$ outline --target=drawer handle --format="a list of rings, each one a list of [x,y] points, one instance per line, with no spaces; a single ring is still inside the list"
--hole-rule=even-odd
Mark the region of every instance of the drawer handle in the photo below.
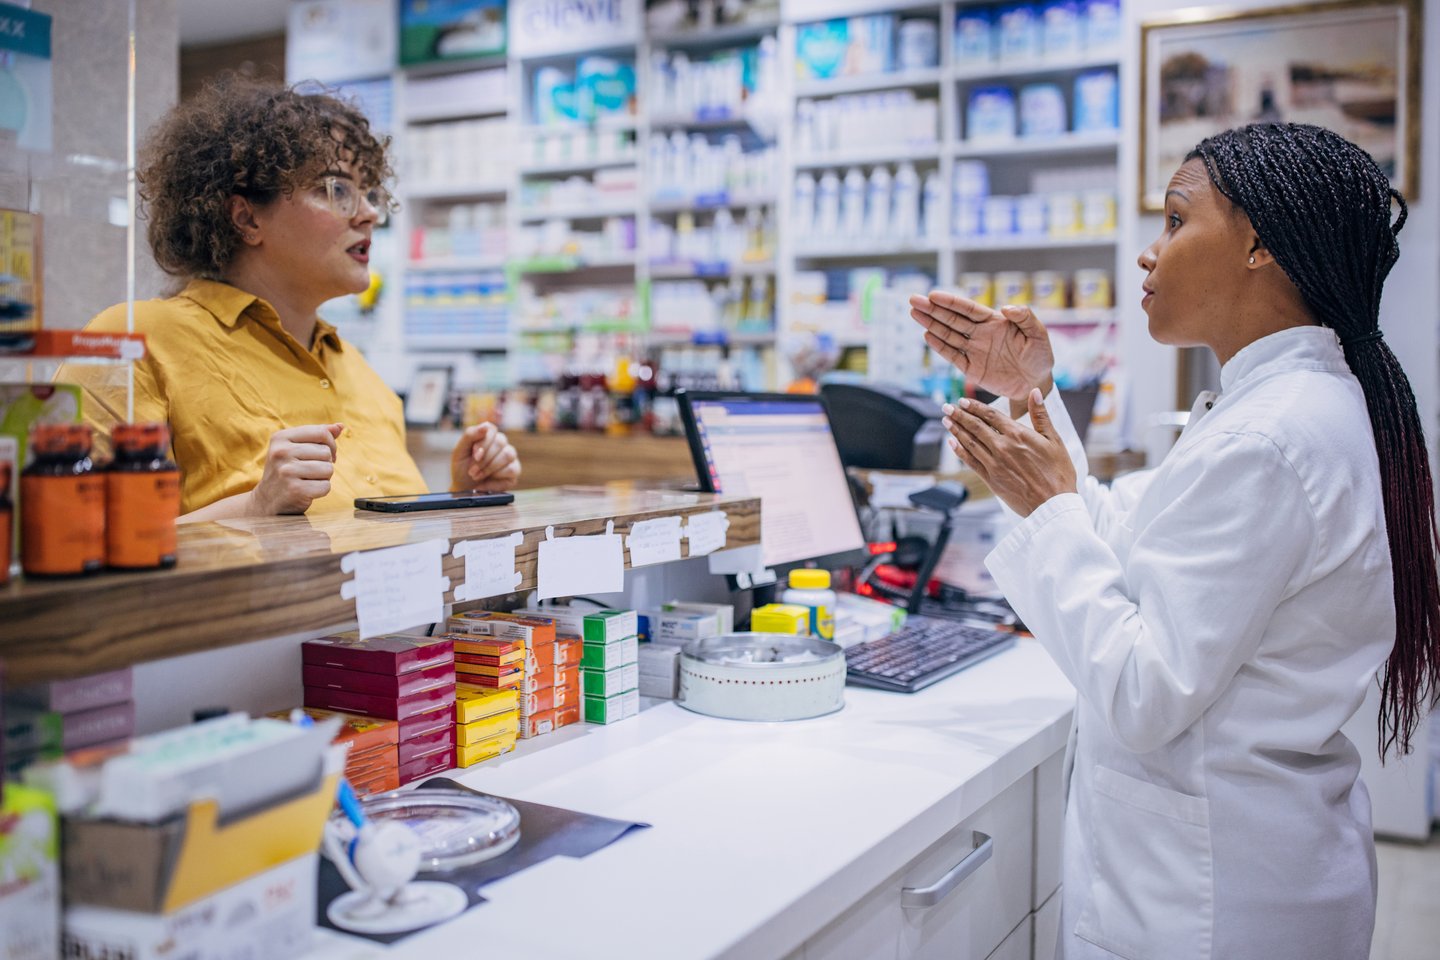
[[[902,908],[927,908],[937,905],[966,879],[992,858],[993,852],[993,838],[975,830],[972,835],[973,850],[932,885],[925,887],[902,887]]]

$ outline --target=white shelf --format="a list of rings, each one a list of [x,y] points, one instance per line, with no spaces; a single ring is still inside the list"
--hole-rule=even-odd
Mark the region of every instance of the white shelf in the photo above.
[[[402,199],[419,200],[503,196],[508,192],[509,184],[503,181],[458,181],[449,183],[419,183],[408,186],[402,191]]]
[[[1037,251],[1115,247],[1118,238],[1113,234],[1102,236],[1056,237],[1040,236],[988,237],[972,237],[956,238],[954,250],[958,253],[976,253],[1030,250]]]
[[[690,262],[675,262],[653,263],[649,266],[650,277],[655,280],[688,279],[713,279],[720,280],[736,277],[773,275],[776,271],[775,261],[758,261],[727,264],[705,264]]]
[[[506,257],[434,257],[423,259],[413,259],[406,262],[406,269],[418,272],[500,270],[506,266]]]
[[[522,142],[531,140],[538,136],[547,136],[557,134],[584,134],[591,131],[604,132],[617,132],[634,131],[638,129],[639,121],[637,117],[629,115],[606,115],[591,122],[569,122],[546,124],[530,124],[520,125],[516,132]]]
[[[522,177],[557,175],[591,172],[599,170],[632,167],[637,165],[639,159],[635,156],[600,159],[582,159],[550,164],[539,164],[519,167],[519,172]]]
[[[732,196],[726,195],[722,202],[699,201],[695,198],[652,198],[648,206],[648,211],[652,214],[674,214],[684,212],[707,212],[722,209],[740,209],[756,206],[771,206],[777,202],[777,197],[769,194],[738,195]]]
[[[649,40],[652,48],[687,49],[710,49],[724,47],[731,44],[745,45],[747,41],[756,41],[778,30],[779,20],[727,25],[719,27],[682,29],[673,31],[651,34]]]
[[[1114,308],[1074,309],[1053,309],[1042,307],[1031,307],[1037,316],[1045,326],[1106,326],[1118,322],[1118,311]]]
[[[503,351],[510,346],[510,335],[505,333],[464,335],[460,334],[411,334],[407,333],[404,338],[406,347],[417,351],[436,350],[462,350]]]
[[[944,77],[943,71],[937,67],[926,69],[841,77],[819,80],[804,80],[796,82],[795,93],[796,98],[812,98],[854,93],[901,89],[923,89],[939,87]]]
[[[672,130],[676,129],[697,131],[734,129],[748,127],[766,139],[772,137],[781,119],[775,114],[744,110],[736,114],[707,116],[703,114],[672,113],[655,115],[649,119],[650,128],[660,130]]]
[[[510,109],[506,103],[489,103],[491,104],[447,105],[429,111],[423,108],[409,112],[405,118],[405,123],[417,125],[468,119],[501,116],[507,115]]]
[[[939,162],[941,148],[938,143],[916,146],[905,145],[859,150],[837,151],[829,154],[801,156],[794,161],[795,170],[809,170],[906,162],[918,163]]]
[[[585,260],[578,258],[550,257],[541,257],[512,261],[509,267],[526,276],[565,275],[588,271],[595,271],[625,269],[634,269],[638,265],[634,254],[626,257],[619,257]]]
[[[988,81],[1022,77],[1059,74],[1097,68],[1118,67],[1120,52],[1111,49],[1100,51],[1091,51],[1068,57],[1029,59],[1021,61],[992,61],[986,64],[957,66],[951,76],[958,82]]]
[[[797,244],[794,255],[797,260],[817,260],[822,259],[841,260],[915,259],[938,256],[941,251],[939,246],[927,244],[888,246],[882,242],[862,241],[852,243],[820,246]]]
[[[1118,150],[1120,140],[1119,131],[1105,131],[1097,133],[1069,133],[1053,137],[1017,139],[1011,141],[974,143],[962,140],[954,149],[954,156],[966,158],[1037,155],[1053,155],[1067,153],[1106,152]]]
[[[596,220],[616,216],[635,216],[638,210],[638,203],[633,200],[624,204],[608,204],[596,203],[591,205],[568,207],[557,207],[547,210],[522,210],[519,217],[522,222],[533,223],[554,219],[567,220]]]

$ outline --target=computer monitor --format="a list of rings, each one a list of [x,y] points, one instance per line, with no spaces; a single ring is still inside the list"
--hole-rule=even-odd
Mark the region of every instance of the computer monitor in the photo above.
[[[778,571],[808,563],[833,569],[864,562],[865,542],[848,479],[840,459],[827,409],[820,396],[731,392],[680,392],[681,414],[703,491],[758,496],[761,500],[761,547],[764,566]]]

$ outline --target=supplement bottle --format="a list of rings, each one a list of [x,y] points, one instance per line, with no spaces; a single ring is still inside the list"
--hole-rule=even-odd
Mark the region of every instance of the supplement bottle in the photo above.
[[[176,561],[176,526],[180,502],[180,477],[177,465],[168,459],[169,431],[162,423],[120,424],[113,431],[115,458],[105,475],[107,524],[106,531],[106,562],[108,566],[123,569],[144,569],[173,566]]]
[[[834,640],[834,613],[838,600],[835,590],[830,589],[831,580],[829,571],[810,569],[797,569],[789,573],[789,588],[784,591],[781,598],[782,603],[808,607],[811,611],[810,622],[810,634],[826,640]]]
[[[13,544],[13,505],[10,496],[10,487],[12,476],[12,463],[0,459],[0,585],[7,583],[10,575],[10,563]]]
[[[94,470],[90,457],[92,435],[89,426],[74,424],[36,425],[31,437],[31,462],[21,476],[22,531],[21,558],[25,574],[35,576],[61,576],[91,573],[103,568],[105,553],[105,478]]]

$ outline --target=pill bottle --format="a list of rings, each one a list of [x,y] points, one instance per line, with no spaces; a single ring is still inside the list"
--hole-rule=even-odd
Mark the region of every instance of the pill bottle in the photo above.
[[[31,436],[31,461],[21,475],[21,508],[22,520],[21,557],[24,573],[34,576],[64,576],[91,573],[103,568],[105,553],[105,485],[103,475],[95,471],[90,458],[92,435],[89,426],[74,424],[36,425]]]
[[[13,545],[13,505],[10,495],[13,464],[6,460],[0,458],[0,586],[9,581],[11,556]]]
[[[144,569],[173,566],[176,561],[176,529],[180,500],[180,478],[178,468],[168,457],[169,431],[162,423],[119,424],[113,431],[114,459],[105,475],[106,499],[106,565],[122,569]]]
[[[784,591],[781,598],[782,603],[810,608],[810,634],[826,640],[834,640],[834,612],[838,602],[836,593],[830,588],[831,580],[829,571],[812,569],[799,569],[789,572],[789,588]]]

